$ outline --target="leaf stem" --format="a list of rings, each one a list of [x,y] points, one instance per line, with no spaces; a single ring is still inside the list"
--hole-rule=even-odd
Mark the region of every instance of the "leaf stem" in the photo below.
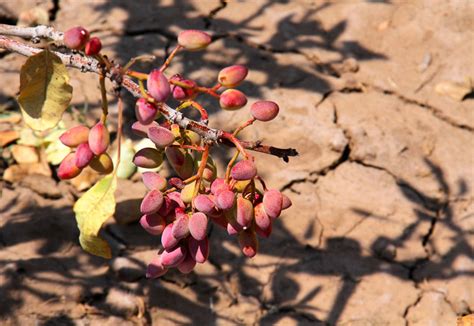
[[[176,111],[180,111],[186,108],[190,107],[195,109],[199,111],[201,118],[201,122],[207,125],[208,123],[208,114],[206,109],[201,105],[197,102],[193,100],[187,100],[180,104],[176,109]]]

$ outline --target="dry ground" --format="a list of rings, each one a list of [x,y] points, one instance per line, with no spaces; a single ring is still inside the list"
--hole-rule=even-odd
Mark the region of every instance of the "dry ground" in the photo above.
[[[103,235],[113,244],[114,258],[110,262],[86,254],[79,248],[72,207],[74,195],[69,184],[35,176],[13,184],[4,182],[0,206],[0,325],[127,325],[138,324],[169,325],[180,324],[213,325],[254,324],[269,325],[455,325],[456,317],[474,312],[474,167],[474,102],[472,93],[461,99],[436,90],[439,83],[474,81],[474,2],[468,0],[384,1],[231,1],[227,4],[219,1],[39,0],[0,0],[0,21],[14,23],[20,13],[37,4],[51,11],[54,26],[64,29],[81,23],[104,39],[106,53],[122,62],[138,54],[156,54],[158,64],[173,45],[176,33],[186,27],[212,30],[216,39],[206,52],[181,55],[172,68],[210,85],[221,67],[233,63],[245,63],[252,70],[242,88],[252,99],[267,98],[280,102],[281,114],[275,122],[247,131],[244,137],[297,148],[301,155],[288,164],[271,157],[258,157],[265,180],[291,197],[294,204],[277,222],[272,237],[262,242],[259,255],[251,260],[242,258],[235,240],[214,229],[210,263],[198,267],[194,273],[186,276],[172,272],[156,282],[143,278],[144,266],[156,250],[159,240],[144,233],[136,223],[125,225],[109,222]],[[16,55],[0,54],[0,103],[10,103],[18,90],[18,70],[24,59]],[[95,113],[98,105],[97,83],[93,78],[73,72],[74,105],[82,107],[86,101]],[[137,201],[144,191],[140,183],[122,181],[117,218],[134,218]],[[211,124],[231,129],[249,112],[228,113],[212,109]],[[147,70],[152,66],[144,63],[141,68]]]

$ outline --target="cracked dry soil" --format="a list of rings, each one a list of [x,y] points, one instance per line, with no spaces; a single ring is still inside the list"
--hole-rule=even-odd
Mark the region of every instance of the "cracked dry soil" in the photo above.
[[[138,183],[124,180],[119,188],[134,190],[118,193],[117,220],[134,220],[125,225],[112,221],[105,226],[104,235],[113,245],[114,258],[109,262],[86,254],[79,249],[72,207],[75,193],[67,183],[59,183],[60,199],[30,185],[45,179],[9,184],[4,181],[0,207],[0,323],[4,325],[169,325],[184,324],[207,325],[456,325],[456,318],[474,312],[474,164],[474,104],[472,93],[460,101],[434,91],[438,82],[474,80],[474,2],[466,0],[370,1],[208,1],[44,0],[0,0],[0,22],[15,23],[20,13],[36,5],[48,9],[53,25],[62,30],[74,25],[84,25],[104,40],[105,53],[121,62],[140,54],[156,54],[158,64],[174,45],[175,34],[185,28],[208,29],[216,36],[208,51],[181,55],[171,67],[172,73],[182,71],[208,85],[221,68],[231,63],[247,64],[251,72],[242,87],[251,100],[264,97],[279,102],[282,112],[274,122],[243,132],[245,139],[261,139],[276,146],[297,148],[301,155],[287,163],[258,155],[259,168],[268,184],[285,191],[294,204],[276,223],[271,238],[262,241],[259,255],[250,260],[242,257],[234,240],[215,228],[212,237],[210,263],[199,266],[190,276],[170,273],[158,281],[144,280],[143,269],[160,242],[142,231],[131,214],[145,189]],[[18,90],[18,71],[25,59],[13,54],[0,54],[1,75],[0,104],[11,102]],[[92,118],[99,110],[99,95],[94,77],[71,71],[74,90],[73,106],[89,105]],[[245,109],[235,113],[219,112],[210,101],[211,124],[231,130],[248,114]],[[139,67],[147,72],[153,65],[145,62]]]

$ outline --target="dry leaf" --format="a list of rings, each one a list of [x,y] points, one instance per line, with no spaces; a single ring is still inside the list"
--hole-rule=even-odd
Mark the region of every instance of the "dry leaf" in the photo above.
[[[26,124],[35,130],[42,131],[56,126],[70,102],[72,97],[72,86],[68,84],[69,78],[67,70],[60,58],[49,50],[45,50],[28,58],[25,64],[22,66],[20,74],[20,93],[18,100]]]
[[[47,165],[46,166],[42,163],[23,163],[25,164],[20,164],[9,166],[4,172],[3,179],[11,183],[19,182],[28,175],[37,174],[43,175],[51,177],[51,171]]]
[[[0,147],[4,147],[8,144],[20,138],[20,134],[18,131],[12,130],[7,130],[5,131],[0,131]]]
[[[30,146],[22,145],[13,145],[11,149],[13,157],[17,163],[21,164],[22,163],[35,163],[39,162],[39,156],[35,148]]]
[[[21,114],[14,112],[10,112],[7,114],[2,114],[0,117],[0,123],[7,123],[16,124],[20,122],[21,120]]]

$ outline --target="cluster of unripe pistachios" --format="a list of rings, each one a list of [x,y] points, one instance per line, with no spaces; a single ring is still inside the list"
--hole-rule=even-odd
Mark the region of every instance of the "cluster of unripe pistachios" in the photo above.
[[[249,257],[255,256],[258,250],[258,242],[257,235],[264,237],[269,237],[272,231],[272,222],[281,215],[281,211],[291,206],[291,202],[289,198],[277,190],[259,189],[255,181],[258,177],[255,165],[250,160],[242,160],[232,167],[229,180],[213,177],[203,180],[198,184],[195,180],[186,184],[186,180],[175,181],[171,179],[167,182],[160,174],[153,172],[143,172],[143,181],[149,191],[143,199],[140,208],[143,215],[140,220],[142,227],[152,235],[161,235],[161,243],[163,248],[147,267],[147,277],[152,278],[158,277],[166,273],[169,268],[175,267],[184,274],[192,271],[197,263],[203,263],[208,259],[209,251],[208,229],[211,222],[225,229],[229,235],[236,235],[243,254]],[[165,191],[168,185],[175,185],[173,191]]]
[[[99,173],[106,174],[113,172],[113,165],[112,160],[106,152],[110,141],[109,133],[103,122],[99,122],[90,129],[83,125],[76,126],[68,130],[60,136],[60,142],[74,150],[66,156],[61,163],[58,169],[57,174],[60,179],[70,179],[79,175],[83,169],[88,165]]]
[[[218,74],[216,85],[210,88],[201,86],[195,81],[177,74],[167,77],[166,70],[173,56],[180,50],[198,51],[211,43],[211,38],[205,31],[187,30],[179,34],[177,47],[167,62],[147,75],[130,70],[126,72],[129,77],[139,79],[140,84],[146,79],[142,90],[143,96],[136,101],[135,108],[136,121],[132,126],[132,131],[139,136],[150,139],[154,146],[140,149],[133,157],[133,163],[143,169],[153,169],[142,173],[142,179],[148,191],[141,203],[141,226],[150,234],[161,237],[162,249],[148,266],[147,277],[154,278],[165,274],[169,268],[175,267],[183,273],[190,273],[197,263],[203,263],[208,259],[209,251],[208,232],[211,222],[223,228],[230,234],[237,236],[243,254],[249,257],[255,256],[258,250],[258,236],[269,237],[272,231],[272,222],[281,215],[281,211],[291,206],[290,199],[277,190],[268,189],[258,173],[252,156],[244,152],[237,137],[238,132],[257,121],[271,121],[279,114],[279,106],[273,101],[256,101],[250,107],[250,119],[237,128],[229,138],[237,148],[237,152],[229,163],[224,177],[217,177],[217,170],[209,151],[211,144],[205,141],[195,132],[171,123],[160,114],[160,105],[172,97],[181,103],[176,110],[194,106],[207,120],[207,111],[197,102],[198,96],[206,94],[218,99],[219,106],[225,110],[237,110],[247,105],[247,96],[236,88],[248,75],[248,69],[242,65],[234,65],[223,68]],[[105,124],[99,122],[90,130],[84,126],[73,127],[61,136],[61,142],[76,149],[60,165],[58,172],[59,178],[66,179],[77,176],[87,164],[102,173],[110,173],[113,168],[110,158],[105,152],[110,141]],[[65,33],[65,42],[70,48],[81,49],[91,41],[84,29],[76,28]],[[167,180],[156,171],[166,159],[176,175]],[[96,163],[107,161],[111,162],[106,169],[98,169]],[[239,154],[243,159],[237,161]]]

